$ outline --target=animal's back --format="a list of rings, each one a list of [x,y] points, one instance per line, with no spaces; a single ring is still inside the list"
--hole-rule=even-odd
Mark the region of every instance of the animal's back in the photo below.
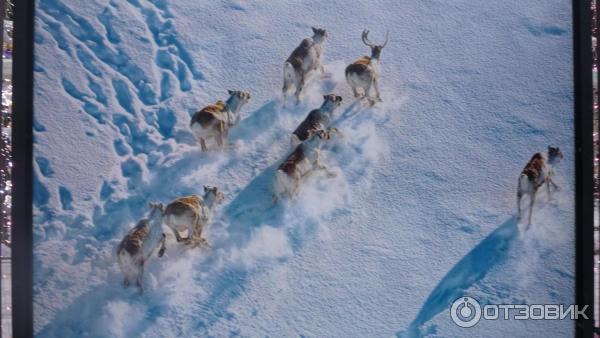
[[[300,141],[306,140],[310,135],[310,131],[318,130],[324,128],[328,123],[328,117],[322,113],[320,109],[316,109],[311,111],[305,119],[296,129],[293,133],[297,136]]]
[[[148,219],[141,219],[134,228],[130,230],[120,243],[117,250],[119,257],[123,256],[126,253],[132,256],[140,252],[143,248],[143,243],[146,237],[148,236],[150,228],[149,221]]]
[[[528,180],[535,182],[539,181],[539,180],[544,178],[543,175],[544,175],[543,170],[545,163],[544,159],[541,153],[535,153],[532,157],[521,173],[527,176]]]
[[[303,65],[305,57],[308,55],[309,50],[312,45],[312,39],[308,38],[304,38],[298,47],[297,46],[285,62],[289,63],[297,70],[301,69]]]
[[[202,198],[193,194],[192,196],[182,197],[175,200],[166,207],[164,215],[164,221],[169,227],[178,231],[184,231],[188,229],[190,225],[196,224],[200,217],[202,212]]]
[[[199,123],[203,127],[207,127],[217,120],[221,120],[220,114],[225,108],[225,103],[220,100],[213,104],[209,105],[194,114],[191,121],[191,126],[195,123]]]
[[[294,175],[298,163],[305,159],[304,148],[300,144],[286,159],[279,167],[278,170],[279,170],[290,176]]]
[[[165,210],[165,214],[168,215],[168,214],[179,215],[189,211],[193,211],[198,212],[202,204],[202,198],[196,195],[189,196],[178,198],[167,206]]]
[[[348,75],[352,73],[356,73],[359,74],[365,71],[368,67],[370,63],[370,58],[366,56],[364,56],[348,66],[347,66],[345,71],[346,75]]]

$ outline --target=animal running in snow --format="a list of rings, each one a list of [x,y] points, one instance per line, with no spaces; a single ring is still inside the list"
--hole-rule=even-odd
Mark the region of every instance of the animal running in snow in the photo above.
[[[294,50],[284,64],[283,77],[283,86],[282,91],[285,100],[289,91],[294,87],[295,91],[296,104],[298,104],[300,99],[300,95],[304,87],[307,77],[311,71],[318,69],[323,73],[324,69],[321,62],[321,58],[323,51],[323,43],[328,36],[328,32],[324,29],[312,27],[314,35],[310,38],[303,39],[299,46]]]
[[[225,103],[219,99],[216,103],[206,106],[194,114],[191,120],[190,127],[200,143],[202,151],[208,151],[206,143],[208,139],[214,138],[220,148],[223,148],[230,128],[238,124],[240,119],[240,110],[251,98],[250,93],[243,91],[236,91],[228,90],[230,96]]]
[[[521,200],[524,195],[529,195],[529,212],[527,226],[531,225],[532,212],[538,190],[542,185],[546,184],[548,196],[549,200],[551,197],[551,186],[555,189],[559,188],[553,180],[554,172],[553,166],[557,164],[563,159],[563,155],[558,147],[548,146],[548,150],[545,156],[540,153],[534,154],[521,173],[519,177],[517,191],[517,206],[519,219],[521,219]]]
[[[150,213],[149,218],[140,220],[135,227],[127,233],[118,246],[117,251],[117,257],[120,268],[124,276],[123,286],[128,287],[133,279],[140,293],[143,293],[143,277],[145,264],[159,247],[158,257],[162,257],[166,249],[165,244],[166,237],[162,230],[162,222],[163,204],[158,204],[150,203]]]
[[[163,218],[164,222],[171,228],[176,238],[177,242],[183,242],[194,245],[208,245],[206,239],[202,237],[202,230],[210,223],[214,208],[224,200],[224,195],[217,187],[204,186],[204,196],[193,195],[179,198],[168,204],[165,210]],[[183,238],[180,233],[187,230],[187,238]]]
[[[291,138],[292,147],[295,147],[302,142],[308,139],[311,134],[316,132],[319,130],[326,130],[331,122],[334,110],[341,105],[342,97],[334,94],[324,95],[324,101],[320,108],[312,110],[305,119],[294,131]],[[335,127],[330,131],[338,131]]]
[[[371,86],[374,88],[376,95],[375,100],[381,101],[379,86],[379,79],[380,75],[379,70],[379,62],[382,50],[387,44],[389,40],[389,36],[386,32],[386,41],[381,45],[377,45],[369,41],[368,38],[369,30],[364,30],[362,34],[362,42],[371,49],[371,56],[364,56],[357,60],[353,63],[346,67],[345,71],[346,79],[353,91],[353,93],[356,98],[363,97],[367,98],[373,104],[374,102],[370,95]]]
[[[330,132],[319,130],[314,132],[312,130],[307,140],[296,147],[295,149],[278,168],[275,178],[273,196],[273,202],[276,203],[279,199],[286,198],[290,199],[296,196],[303,180],[307,178],[314,170],[324,170],[330,176],[336,176],[331,172],[319,161],[320,155],[320,148],[323,141],[329,140],[331,136]]]

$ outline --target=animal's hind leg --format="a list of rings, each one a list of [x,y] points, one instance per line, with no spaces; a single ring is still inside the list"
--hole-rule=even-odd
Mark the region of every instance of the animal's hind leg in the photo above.
[[[368,98],[372,97],[371,96],[370,93],[372,84],[370,82],[368,85],[364,87],[364,96]]]
[[[225,140],[224,124],[222,122],[219,126],[219,134],[216,138],[218,144],[221,149],[223,149],[224,148]]]
[[[179,233],[180,232],[173,227],[170,227],[175,236],[177,242],[181,242],[183,239]]]
[[[548,177],[546,181],[547,181],[548,185],[548,189],[550,189],[550,188],[549,184],[550,186],[551,184],[554,189],[555,190],[559,190],[560,188],[554,181],[551,177]]]
[[[374,99],[371,96],[371,88],[372,84],[370,84],[363,90],[365,90],[365,94],[364,99],[365,97],[370,106],[374,106],[376,102],[381,100],[377,97],[378,98]],[[377,94],[378,96],[378,93]]]
[[[139,264],[139,269],[138,274],[136,280],[136,285],[138,289],[139,293],[143,293],[143,281],[144,267],[144,263],[142,260]]]
[[[202,151],[206,152],[207,150],[206,142],[204,138],[200,137],[199,139]]]
[[[549,178],[549,182],[551,183],[555,190],[560,190],[560,186],[557,185],[552,178]]]
[[[300,100],[300,95],[304,87],[305,83],[305,77],[304,73],[300,73],[302,74],[296,75],[299,77],[298,81],[296,85],[296,93],[295,91],[296,104],[299,104]]]
[[[130,282],[128,277],[127,274],[124,278],[123,283],[123,287],[126,288],[130,286]]]
[[[520,220],[522,215],[521,214],[521,204],[522,194],[519,190],[517,193],[517,201],[518,219]]]
[[[290,85],[289,81],[285,75],[284,76],[284,81],[282,89],[282,93],[284,100],[287,99],[287,95],[289,91],[290,87]]]
[[[336,173],[331,171],[324,165],[320,162],[319,157],[320,153],[318,151],[316,154],[316,158],[314,164],[315,164],[315,168],[325,171],[328,177],[336,177],[337,175]]]
[[[190,236],[193,242],[197,242],[201,240],[202,238],[202,224],[199,222],[198,222],[194,225],[193,229],[190,229]]]
[[[160,242],[160,248],[158,253],[158,257],[162,257],[164,254],[166,250],[166,236],[163,232]]]
[[[373,82],[373,86],[375,90],[376,96],[377,101],[382,101],[380,94],[378,83],[378,80],[374,79]]]
[[[197,223],[196,223],[193,229],[190,229],[190,243],[194,245],[195,246],[209,246],[208,242],[204,237],[203,239],[202,234],[203,224],[199,222]]]
[[[529,214],[528,219],[528,226],[532,225],[531,224],[532,213],[535,201],[536,195],[535,191],[534,193],[530,194]]]

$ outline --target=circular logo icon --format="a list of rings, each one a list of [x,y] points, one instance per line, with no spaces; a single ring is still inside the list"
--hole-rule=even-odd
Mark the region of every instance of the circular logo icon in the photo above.
[[[452,305],[450,310],[450,314],[452,319],[454,323],[461,327],[466,328],[472,327],[478,323],[481,318],[482,313],[480,305],[478,301],[470,297],[462,297],[455,300]]]

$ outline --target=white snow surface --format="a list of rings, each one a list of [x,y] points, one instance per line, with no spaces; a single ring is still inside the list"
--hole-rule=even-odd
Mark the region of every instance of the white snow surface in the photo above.
[[[564,337],[573,335],[573,321],[484,321],[467,330],[450,322],[449,305],[461,295],[470,295],[485,304],[571,304],[574,300],[574,153],[571,7],[569,1],[549,0],[466,1],[413,0],[325,1],[71,0],[38,0],[36,16],[35,51],[34,331],[39,337],[299,337],[466,337]],[[167,254],[147,262],[144,295],[123,287],[114,249],[126,232],[148,213],[147,202],[164,202],[192,193],[201,194],[203,184],[216,185],[227,195],[206,232],[211,249],[190,249],[177,244],[167,228]],[[270,200],[274,170],[290,150],[289,135],[310,110],[316,108],[329,91],[344,96],[335,123],[342,133],[325,148],[323,161],[338,176],[312,175],[296,200],[274,206]],[[188,127],[191,115],[201,107],[227,97],[227,89],[251,91],[252,99],[242,110],[242,122],[231,131],[232,150],[202,154]],[[560,146],[566,158],[557,168],[556,182],[562,187],[550,202],[542,189],[529,231],[515,220],[516,178],[533,153],[545,150],[548,144]],[[312,34],[310,26],[325,27],[329,33],[323,56],[326,74],[311,77],[299,106],[281,103],[282,64],[299,42]],[[390,40],[381,55],[381,86],[383,102],[370,108],[355,102],[344,78],[344,66],[368,52],[359,35],[367,27],[374,42],[381,42],[389,30]]]

